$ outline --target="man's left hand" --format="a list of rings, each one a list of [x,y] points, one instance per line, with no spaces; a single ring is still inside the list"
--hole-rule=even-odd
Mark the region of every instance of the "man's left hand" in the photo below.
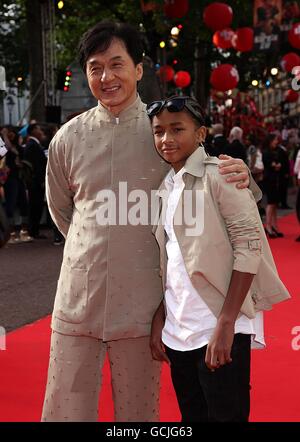
[[[227,182],[237,183],[236,187],[240,189],[248,188],[250,183],[249,171],[247,166],[244,161],[238,158],[233,158],[227,155],[222,154],[218,157],[222,162],[219,166],[219,170],[220,174],[225,175],[235,173],[235,174],[231,176],[226,179]]]

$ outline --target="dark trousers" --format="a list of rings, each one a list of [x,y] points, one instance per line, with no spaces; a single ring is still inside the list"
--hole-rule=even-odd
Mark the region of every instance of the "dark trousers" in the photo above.
[[[283,207],[287,206],[288,187],[289,183],[289,178],[284,177],[280,177],[279,182],[279,191],[280,203]]]
[[[29,188],[29,233],[32,237],[39,235],[39,228],[44,206],[44,189],[39,186],[34,187]]]
[[[28,205],[26,191],[24,183],[19,179],[15,177],[9,177],[7,181],[4,186],[5,198],[5,208],[7,216],[9,220],[13,219],[16,208],[19,208],[21,218],[22,217],[26,217],[28,214]]]
[[[231,354],[232,362],[217,369],[213,372],[208,369],[205,363],[206,346],[199,349],[184,352],[171,349],[166,346],[166,352],[171,362],[171,375],[178,402],[182,417],[182,422],[247,422],[249,417],[250,407],[250,358],[251,336],[243,334],[236,334],[234,338]]]

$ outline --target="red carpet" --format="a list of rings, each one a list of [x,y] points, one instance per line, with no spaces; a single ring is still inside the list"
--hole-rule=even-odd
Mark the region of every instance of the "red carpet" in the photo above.
[[[300,243],[293,241],[300,232],[295,217],[291,215],[281,219],[279,224],[280,228],[286,235],[283,239],[269,240],[280,275],[293,297],[292,299],[279,305],[272,311],[265,314],[265,334],[267,346],[266,350],[257,350],[252,352],[252,392],[251,421],[282,422],[300,422],[300,409],[299,405],[300,389],[299,375],[300,371],[300,351],[292,350],[292,329],[298,326],[300,331],[299,264]],[[0,422],[39,421],[42,407],[48,361],[50,332],[49,326],[50,318],[48,317],[8,334],[6,342],[6,350],[0,350]],[[161,421],[178,421],[180,417],[169,376],[168,367],[164,364],[162,379],[161,400]],[[109,366],[105,364],[103,387],[100,399],[100,404],[101,421],[113,421],[113,412],[110,388]],[[300,348],[300,338],[297,342]]]

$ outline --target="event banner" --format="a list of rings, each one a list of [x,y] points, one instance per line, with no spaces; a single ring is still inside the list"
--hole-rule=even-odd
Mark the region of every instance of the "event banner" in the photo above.
[[[280,0],[254,0],[253,18],[254,34],[254,51],[269,51],[273,52],[279,50],[281,45],[287,42],[287,36],[288,32],[291,28],[294,21],[300,18],[300,7],[298,1]]]

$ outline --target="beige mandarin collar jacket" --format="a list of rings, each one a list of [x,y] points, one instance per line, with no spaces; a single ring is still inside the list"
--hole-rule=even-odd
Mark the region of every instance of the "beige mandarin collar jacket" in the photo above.
[[[149,119],[145,111],[146,105],[137,97],[136,101],[119,115],[118,120],[100,104],[94,108],[72,119],[59,130],[50,144],[47,169],[46,192],[50,213],[55,223],[66,238],[62,265],[58,283],[52,320],[52,328],[60,333],[77,335],[92,336],[106,341],[123,338],[130,338],[149,335],[152,317],[162,298],[161,280],[159,276],[159,253],[151,225],[120,225],[104,226],[97,223],[96,217],[102,203],[98,191],[107,190],[113,191],[116,198],[118,212],[118,203],[121,197],[119,193],[119,182],[126,183],[127,195],[136,190],[144,191],[149,197],[151,190],[157,189],[167,170],[167,165],[160,159],[155,150]],[[128,209],[134,204],[128,202]]]
[[[174,223],[174,231],[181,250],[186,268],[192,283],[214,315],[218,317],[225,299],[233,270],[255,274],[253,282],[240,312],[253,319],[256,311],[271,309],[272,305],[290,297],[286,288],[279,277],[275,265],[259,214],[254,196],[260,200],[261,194],[256,185],[251,182],[252,192],[248,189],[238,190],[235,185],[226,182],[226,178],[218,173],[219,158],[207,156],[203,148],[199,147],[186,161],[183,177],[185,189],[192,193],[194,200],[202,194],[203,200],[203,210],[199,216],[203,216],[203,230],[196,236],[190,236],[185,233],[194,226],[186,224],[184,216],[179,216],[184,196],[183,191],[173,218],[184,220],[181,224]],[[152,228],[160,248],[160,262],[162,279],[165,287],[167,262],[166,249],[166,241],[163,216],[167,199],[165,181],[163,181],[158,191],[158,195],[161,199],[160,212],[157,225]]]

